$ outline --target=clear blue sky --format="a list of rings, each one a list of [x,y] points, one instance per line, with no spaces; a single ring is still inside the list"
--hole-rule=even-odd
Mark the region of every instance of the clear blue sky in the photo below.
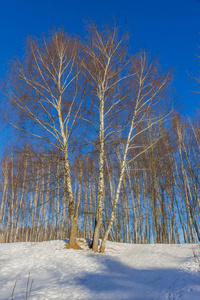
[[[129,29],[131,47],[133,52],[141,48],[145,48],[154,55],[159,55],[161,65],[165,69],[174,67],[174,85],[177,95],[183,102],[185,109],[182,113],[191,115],[195,113],[195,109],[199,106],[200,96],[191,93],[196,88],[193,81],[189,77],[187,72],[196,75],[200,69],[198,63],[197,54],[200,54],[198,47],[200,44],[200,0],[169,0],[167,1],[159,0],[66,0],[56,1],[52,0],[0,0],[0,77],[3,78],[7,70],[7,64],[15,55],[22,56],[24,52],[25,41],[28,35],[39,36],[54,27],[64,27],[69,33],[73,33],[84,36],[84,20],[92,19],[101,24],[115,20],[118,25],[124,26]]]

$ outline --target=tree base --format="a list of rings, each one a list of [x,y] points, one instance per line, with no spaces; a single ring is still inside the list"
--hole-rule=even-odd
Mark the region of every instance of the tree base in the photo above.
[[[66,243],[65,246],[66,249],[71,249],[80,250],[84,250],[77,244],[76,244],[73,246],[70,245]]]

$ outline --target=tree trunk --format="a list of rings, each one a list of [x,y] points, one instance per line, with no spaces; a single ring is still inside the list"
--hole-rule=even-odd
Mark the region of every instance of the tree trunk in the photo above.
[[[70,216],[71,226],[70,231],[69,244],[72,248],[73,247],[77,244],[77,220],[76,216],[72,215]]]
[[[98,241],[100,229],[101,229],[103,212],[103,201],[104,195],[103,197],[104,181],[104,142],[105,144],[104,137],[104,93],[105,92],[101,91],[98,96],[100,101],[100,124],[99,135],[100,143],[99,164],[99,171],[98,188],[97,203],[97,207],[95,221],[95,225],[93,237],[93,241],[92,248],[94,252],[98,252]]]

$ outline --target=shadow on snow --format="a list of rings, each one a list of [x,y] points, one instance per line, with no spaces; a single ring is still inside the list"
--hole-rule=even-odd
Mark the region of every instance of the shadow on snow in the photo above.
[[[151,300],[160,299],[164,299],[167,295],[169,299],[180,299],[184,295],[188,295],[188,299],[200,299],[200,278],[199,274],[191,273],[184,270],[172,269],[148,268],[150,269],[135,269],[116,260],[115,259],[105,255],[92,255],[91,260],[99,264],[99,272],[97,273],[86,272],[75,278],[76,285],[81,286],[88,290],[93,294],[99,295],[99,299],[153,299]],[[189,297],[190,293],[192,293],[192,298]]]

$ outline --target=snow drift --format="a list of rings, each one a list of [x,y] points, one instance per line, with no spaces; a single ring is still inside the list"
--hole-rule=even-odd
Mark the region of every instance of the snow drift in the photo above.
[[[106,254],[95,254],[84,245],[83,251],[70,249],[65,249],[65,241],[58,240],[38,243],[22,243],[0,244],[0,300],[6,300],[10,299],[15,281],[19,278],[18,284],[15,289],[14,298],[20,300],[25,299],[28,275],[30,272],[30,280],[34,280],[31,293],[31,299],[104,299],[138,299],[181,299],[200,300],[200,273],[199,268],[193,257],[193,248],[197,253],[199,245],[184,244],[178,245],[163,245],[159,244],[143,245],[123,244],[107,242]],[[80,243],[84,244],[84,239],[80,239]]]

